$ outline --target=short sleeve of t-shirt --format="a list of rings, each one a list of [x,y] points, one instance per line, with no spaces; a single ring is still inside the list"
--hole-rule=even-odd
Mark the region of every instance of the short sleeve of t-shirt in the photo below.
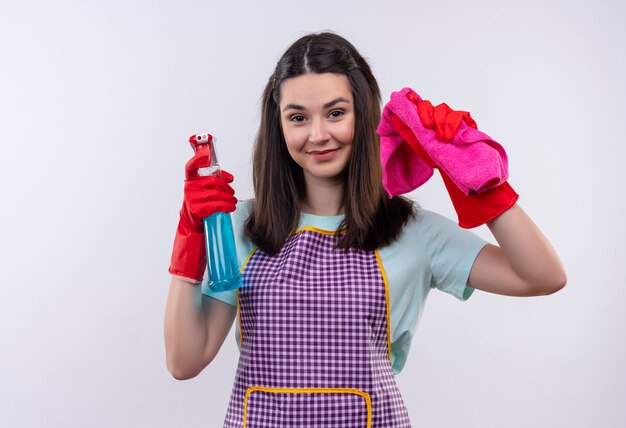
[[[416,205],[417,217],[406,225],[399,240],[389,246],[379,250],[382,265],[388,280],[389,296],[393,370],[397,374],[403,367],[429,291],[434,288],[444,291],[461,300],[467,300],[474,290],[468,285],[469,274],[477,255],[487,242],[471,231],[460,227],[451,220],[439,214],[424,209]]]
[[[421,225],[419,239],[428,256],[429,265],[432,272],[432,281],[431,286],[454,296],[461,300],[467,300],[474,290],[466,284],[472,267],[478,252],[488,243],[473,232],[461,228],[451,220],[439,214],[421,209],[418,221]]]

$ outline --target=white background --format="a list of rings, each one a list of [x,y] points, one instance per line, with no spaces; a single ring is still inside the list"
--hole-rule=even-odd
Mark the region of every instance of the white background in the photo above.
[[[477,293],[465,304],[439,292],[432,292],[405,369],[397,378],[413,422],[417,427],[626,427],[625,309],[624,147],[626,6],[622,1],[447,1],[375,2],[318,0],[305,2],[179,1],[32,1],[0,3],[0,179],[2,207],[0,211],[0,427],[221,427],[238,358],[233,329],[216,361],[195,379],[179,382],[164,367],[163,317],[169,280],[168,265],[182,195],[184,162],[192,155],[186,140],[195,131],[210,131],[219,137],[221,164],[236,176],[235,189],[240,200],[252,196],[250,152],[259,117],[259,100],[264,85],[285,48],[306,32],[330,29],[349,39],[369,60],[387,102],[390,92],[409,85],[425,98],[471,111],[480,128],[503,144],[510,158],[511,183],[521,196],[519,203],[549,237],[566,266],[569,280],[565,290],[547,297],[520,299]],[[425,207],[456,218],[437,175],[411,196]],[[493,241],[485,227],[475,232]]]

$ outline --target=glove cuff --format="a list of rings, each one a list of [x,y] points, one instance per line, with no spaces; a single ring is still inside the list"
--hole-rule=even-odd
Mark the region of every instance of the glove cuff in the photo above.
[[[191,231],[179,222],[175,237],[174,242],[170,265],[168,270],[171,274],[193,279],[197,281],[202,281],[207,266],[207,262],[204,232]]]
[[[477,227],[494,219],[514,205],[520,197],[506,181],[500,185],[491,189],[471,195],[467,195],[461,191],[447,175],[443,171],[439,170],[459,220],[459,226],[469,229]]]

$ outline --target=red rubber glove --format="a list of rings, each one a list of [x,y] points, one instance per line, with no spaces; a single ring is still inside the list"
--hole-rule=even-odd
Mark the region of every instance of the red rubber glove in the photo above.
[[[485,191],[468,196],[459,189],[450,178],[432,159],[423,148],[409,127],[402,122],[397,116],[392,115],[392,124],[404,139],[418,155],[432,167],[439,170],[458,217],[459,225],[464,228],[474,228],[494,219],[515,204],[519,196],[507,182]],[[472,128],[478,129],[476,123],[471,117],[469,112],[452,110],[446,103],[433,107],[430,101],[424,100],[420,102],[410,94],[408,98],[417,105],[418,114],[423,126],[435,130],[436,136],[440,140],[448,142],[453,139],[462,121]]]
[[[174,242],[169,271],[172,274],[192,279],[198,281],[202,281],[207,264],[203,219],[216,212],[223,212],[228,213],[235,210],[237,200],[234,196],[234,191],[228,183],[233,182],[233,176],[229,173],[222,170],[220,176],[198,176],[198,168],[210,166],[210,150],[206,147],[199,148],[197,152],[187,163],[185,167],[185,173],[184,198]]]
[[[464,121],[470,127],[477,129],[477,124],[471,117],[470,113],[465,111],[456,111],[450,108],[447,104],[443,103],[434,107],[430,101],[426,100],[418,102],[413,93],[410,93],[408,98],[416,104],[420,120],[425,128],[435,129],[435,134],[437,139],[448,142],[452,141],[462,121]]]

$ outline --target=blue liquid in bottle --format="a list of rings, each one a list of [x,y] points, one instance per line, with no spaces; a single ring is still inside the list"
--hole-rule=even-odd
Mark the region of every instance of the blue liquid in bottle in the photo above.
[[[210,290],[216,292],[234,290],[241,286],[242,281],[238,264],[231,218],[230,214],[218,212],[204,219],[205,236],[206,242]]]

